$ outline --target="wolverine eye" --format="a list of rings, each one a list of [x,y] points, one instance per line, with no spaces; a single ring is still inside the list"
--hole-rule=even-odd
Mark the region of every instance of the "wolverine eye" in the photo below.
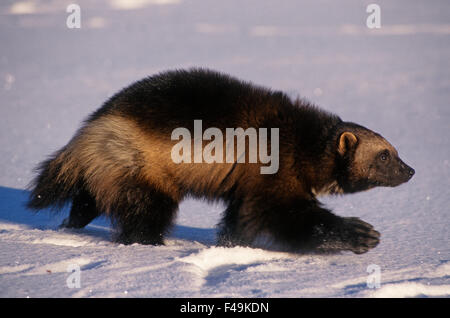
[[[379,156],[380,160],[382,161],[386,161],[389,157],[389,152],[387,151],[383,151]]]

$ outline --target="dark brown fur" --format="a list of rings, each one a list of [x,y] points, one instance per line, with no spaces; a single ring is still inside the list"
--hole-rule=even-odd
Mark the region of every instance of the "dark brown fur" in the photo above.
[[[117,223],[119,231],[118,240],[125,243],[162,244],[164,235],[171,225],[180,201],[188,195],[211,200],[223,200],[228,206],[220,226],[219,243],[223,245],[251,245],[260,237],[265,236],[282,243],[291,250],[324,249],[352,250],[356,253],[365,252],[379,243],[379,234],[368,224],[356,218],[341,218],[322,207],[316,199],[316,195],[362,191],[375,186],[394,186],[406,181],[412,176],[413,170],[400,161],[395,149],[381,136],[363,127],[347,122],[302,100],[293,101],[284,94],[253,85],[213,71],[195,69],[187,71],[166,72],[142,80],[119,92],[88,118],[84,125],[66,146],[40,165],[39,174],[33,183],[29,207],[35,209],[61,205],[73,200],[70,216],[63,225],[79,229],[104,212]],[[279,171],[274,174],[260,174],[261,163],[174,163],[171,159],[171,150],[176,141],[171,140],[171,131],[180,126],[192,130],[195,119],[202,119],[204,127],[217,127],[223,131],[230,127],[279,128]],[[384,152],[389,153],[389,166],[378,157]]]

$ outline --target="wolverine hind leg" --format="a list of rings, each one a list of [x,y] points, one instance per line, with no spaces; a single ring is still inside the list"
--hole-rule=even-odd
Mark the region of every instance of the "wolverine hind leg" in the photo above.
[[[65,219],[61,225],[61,227],[70,228],[76,228],[76,229],[85,227],[88,224],[94,219],[100,215],[100,211],[97,209],[97,205],[95,200],[91,194],[86,190],[82,189],[73,197],[72,207],[71,208],[69,217]]]
[[[178,208],[178,202],[168,195],[148,185],[130,182],[128,186],[124,187],[121,191],[120,201],[115,208],[113,218],[117,226],[119,232],[116,238],[117,241],[124,244],[130,244],[134,243],[158,245],[164,244],[163,237],[168,231]]]

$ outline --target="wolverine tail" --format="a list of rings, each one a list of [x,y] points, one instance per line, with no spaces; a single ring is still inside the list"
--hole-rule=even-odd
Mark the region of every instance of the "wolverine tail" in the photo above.
[[[115,115],[105,115],[87,123],[78,132],[68,144],[48,159],[40,164],[37,169],[38,174],[29,187],[31,191],[29,201],[27,205],[30,209],[38,210],[50,207],[57,209],[61,208],[81,192],[87,192],[96,202],[99,209],[107,213],[111,212],[113,207],[117,205],[120,200],[127,197],[127,193],[123,190],[130,181],[142,178],[141,170],[144,165],[143,155],[142,134],[136,125],[128,119]]]
[[[31,190],[29,200],[27,204],[28,209],[40,210],[49,207],[59,209],[63,207],[77,192],[81,188],[83,183],[77,172],[76,164],[74,166],[74,156],[69,145],[58,151],[47,160],[41,163],[36,169],[38,173],[37,177],[32,181],[28,188]]]

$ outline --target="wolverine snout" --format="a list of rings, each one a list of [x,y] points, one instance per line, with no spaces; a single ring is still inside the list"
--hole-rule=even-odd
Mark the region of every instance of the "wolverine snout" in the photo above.
[[[396,182],[394,180],[394,186],[407,182],[412,178],[415,173],[415,170],[407,165],[400,159],[398,159],[399,161],[399,168],[394,170],[396,171],[394,172],[397,177],[394,179],[397,179]]]
[[[413,168],[409,168],[409,178],[411,179],[414,174],[415,174],[415,170]]]
[[[407,181],[411,179],[415,173],[415,170],[407,165],[403,162],[401,160],[401,166],[403,171],[407,178]]]

